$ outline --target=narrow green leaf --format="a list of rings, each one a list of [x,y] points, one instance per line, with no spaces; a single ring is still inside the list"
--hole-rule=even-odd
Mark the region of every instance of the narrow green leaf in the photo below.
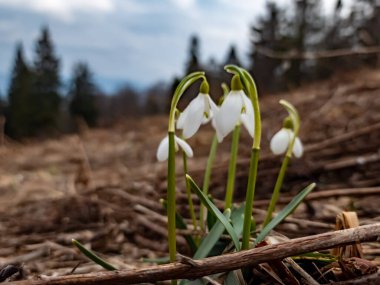
[[[234,271],[230,271],[227,276],[224,282],[224,285],[240,285],[240,282],[235,272]]]
[[[307,195],[315,188],[316,184],[312,183],[304,189],[296,196],[292,199],[292,200],[282,211],[277,214],[275,218],[272,219],[270,223],[269,223],[263,228],[258,236],[255,241],[255,246],[260,242],[264,240],[264,239],[269,233],[272,230],[280,223],[290,214],[294,211]]]
[[[142,261],[146,263],[154,263],[159,265],[164,264],[166,264],[170,262],[170,260],[169,256],[164,256],[166,257],[152,258],[143,258]]]
[[[312,253],[307,253],[291,257],[295,260],[308,260],[316,262],[317,261],[329,263],[337,261],[338,258],[337,257],[330,254],[326,254],[317,252],[310,252]]]
[[[109,264],[109,263],[98,256],[93,252],[90,250],[84,247],[81,243],[74,239],[72,239],[72,241],[73,245],[77,247],[82,253],[90,259],[97,264],[101,266],[105,269],[111,271],[118,270],[113,265]]]
[[[231,217],[231,221],[232,225],[235,230],[236,234],[238,237],[242,234],[244,222],[244,211],[245,203],[244,203],[238,208],[234,208],[232,211]]]
[[[214,226],[217,221],[217,218],[213,215],[211,213],[208,209],[207,212],[207,226],[209,230]],[[214,203],[213,200],[212,196],[209,194],[207,195],[211,202]],[[201,204],[202,206],[204,205],[202,204]]]
[[[192,190],[193,190],[200,200],[213,215],[222,223],[230,236],[237,250],[240,250],[240,245],[239,240],[236,234],[234,229],[229,222],[216,206],[210,201],[208,197],[204,195],[203,191],[199,188],[189,175],[186,175],[186,178],[189,182]]]
[[[190,280],[192,281],[185,279],[181,280],[179,284],[182,285],[205,285],[209,283],[207,283],[201,278],[193,280]]]
[[[217,242],[223,233],[225,229],[224,225],[219,221],[217,221],[213,227],[207,235],[202,241],[193,257],[195,259],[199,259],[207,257],[210,252]],[[230,209],[226,209],[224,213],[224,215],[227,220],[229,219],[231,215],[231,211]]]

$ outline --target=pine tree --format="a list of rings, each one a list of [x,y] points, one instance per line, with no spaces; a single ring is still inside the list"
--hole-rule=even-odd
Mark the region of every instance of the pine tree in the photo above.
[[[323,20],[321,14],[321,0],[294,0],[294,7],[295,13],[289,22],[288,32],[287,37],[289,38],[290,48],[300,53],[311,50],[317,46],[320,40],[321,32],[323,29]],[[291,83],[291,85],[299,85],[303,79],[313,76],[312,64],[311,62],[307,63],[304,61],[299,59],[290,60],[290,66],[285,75],[287,81]]]
[[[199,71],[203,68],[202,67],[200,63],[200,55],[199,46],[200,44],[199,39],[197,35],[193,35],[190,39],[190,43],[188,60],[185,66],[185,75],[187,75],[193,72]],[[181,110],[182,109],[189,104],[189,103],[196,95],[199,89],[200,83],[198,82],[193,85],[189,87],[189,88],[185,93],[182,100],[181,99],[179,103],[178,106]],[[177,86],[173,86],[173,93],[170,94],[168,98],[171,103],[172,96],[174,93],[174,91]],[[175,81],[172,83],[175,84]]]
[[[190,40],[190,50],[189,48],[190,53],[188,61],[186,65],[186,74],[188,74],[195,71],[199,71],[201,67],[200,68],[199,57],[199,41],[198,36],[194,35],[193,35]]]
[[[31,116],[30,120],[33,130],[33,135],[47,133],[57,130],[61,99],[59,93],[60,84],[59,71],[59,61],[54,52],[54,48],[48,28],[44,26],[41,35],[36,44],[35,57],[33,71],[34,74],[32,92],[32,101],[30,106]]]
[[[329,17],[324,34],[318,45],[320,50],[325,50],[348,49],[353,47],[356,43],[355,35],[357,28],[357,23],[352,13],[347,16],[342,12],[344,5],[342,0],[335,0],[335,8],[333,14]],[[338,70],[344,70],[351,69],[358,66],[360,63],[357,56],[351,56],[347,57],[328,58],[321,60],[319,60],[316,66],[316,72],[317,78],[326,78]]]
[[[380,1],[376,0],[362,0],[358,2],[356,7],[360,12],[361,19],[359,20],[358,35],[359,44],[365,47],[376,46],[380,45],[380,36],[379,32],[380,28]],[[363,56],[362,58],[366,64],[373,67],[380,66],[380,55],[373,55]]]
[[[235,45],[231,45],[225,61],[224,64],[224,65],[231,64],[239,66],[241,66],[241,62],[240,61],[238,58],[236,49]]]
[[[252,45],[252,64],[250,70],[253,73],[258,86],[261,91],[273,91],[279,88],[279,77],[281,73],[281,67],[282,63],[281,60],[271,58],[260,53],[258,49],[262,48],[277,52],[283,51],[287,49],[287,41],[284,35],[284,27],[285,19],[284,11],[278,7],[276,3],[272,2],[267,2],[266,9],[266,14],[259,18],[256,24],[252,28],[252,36],[253,40]]]
[[[69,93],[70,101],[70,114],[77,118],[81,118],[90,126],[95,126],[96,124],[98,113],[95,103],[96,88],[92,80],[92,76],[91,72],[88,67],[85,63],[79,63],[75,65],[71,81]]]
[[[22,46],[20,43],[16,48],[16,54],[8,94],[8,101],[9,105],[7,117],[6,131],[11,136],[15,138],[19,138],[30,135],[31,131],[30,124],[30,113],[29,104],[31,103],[30,98],[31,77],[31,73],[24,59]]]

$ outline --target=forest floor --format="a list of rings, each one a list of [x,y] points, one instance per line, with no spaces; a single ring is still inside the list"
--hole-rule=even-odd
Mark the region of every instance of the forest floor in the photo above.
[[[71,245],[71,239],[75,238],[101,255],[118,268],[125,269],[149,266],[143,259],[167,256],[167,239],[165,214],[158,200],[165,197],[166,181],[166,163],[157,162],[155,156],[156,150],[167,129],[167,118],[162,116],[131,120],[108,129],[83,130],[81,135],[68,135],[56,139],[19,143],[6,139],[0,147],[0,265],[21,263],[26,277],[63,275],[71,273],[86,273],[102,270],[99,266],[88,261]],[[297,209],[294,214],[278,227],[277,231],[291,238],[326,232],[334,229],[337,215],[344,210],[356,211],[361,225],[380,222],[380,71],[363,70],[305,86],[291,92],[261,97],[263,135],[255,207],[256,223],[263,221],[263,212],[259,209],[265,210],[281,163],[281,157],[270,154],[268,146],[270,138],[281,126],[286,113],[278,103],[279,99],[286,99],[298,108],[302,121],[300,135],[305,147],[304,157],[293,159],[287,173],[280,202],[285,203],[309,183],[316,182],[317,188],[311,197]],[[189,161],[189,173],[196,181],[201,182],[213,133],[212,127],[204,126],[199,133],[189,140],[194,152],[194,158]],[[230,137],[219,146],[209,191],[217,199],[223,200],[229,159]],[[240,144],[235,195],[236,201],[242,201],[245,192],[251,141],[244,129]],[[186,216],[183,172],[177,167],[179,210]],[[380,245],[363,245],[365,257],[380,267]],[[177,241],[181,252],[186,255],[187,249],[182,238]],[[331,193],[323,196],[318,193]]]

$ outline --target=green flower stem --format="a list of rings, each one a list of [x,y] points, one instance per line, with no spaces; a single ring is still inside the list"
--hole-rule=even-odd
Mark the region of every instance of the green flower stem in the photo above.
[[[215,135],[214,135],[210,149],[209,155],[207,161],[204,177],[203,186],[203,192],[207,197],[208,193],[209,187],[212,171],[213,162],[214,162],[216,155],[218,144],[217,136]],[[204,231],[205,227],[206,219],[207,212],[203,204],[204,203],[200,203],[200,213],[199,211],[200,219],[199,217],[200,223],[200,227],[201,231]]]
[[[234,65],[228,65],[224,67],[227,71],[239,75],[245,89],[248,94],[253,106],[255,123],[254,136],[250,165],[248,181],[246,193],[245,209],[243,230],[242,239],[242,249],[249,249],[249,242],[252,220],[253,203],[257,177],[258,164],[260,148],[261,138],[261,119],[257,89],[254,81],[250,74],[245,70],[241,68]]]
[[[170,261],[173,262],[176,260],[176,229],[175,216],[176,210],[175,187],[175,145],[174,132],[168,132],[169,144],[168,167],[168,174],[167,181],[168,185],[167,198],[168,208],[167,206],[168,228],[168,241]]]
[[[189,207],[189,212],[193,225],[195,231],[197,228],[197,223],[194,209],[193,202],[191,195],[191,189],[189,183],[186,178],[186,176],[188,173],[187,160],[187,156],[185,152],[183,152],[183,164],[186,189],[186,193],[188,201]]]
[[[170,111],[169,116],[168,131],[169,147],[168,164],[167,185],[167,201],[168,205],[167,209],[168,227],[168,241],[170,262],[176,262],[176,211],[175,188],[175,138],[174,140],[175,132],[175,116],[178,103],[182,95],[188,87],[192,85],[196,81],[201,78],[205,80],[204,72],[194,72],[184,78],[180,83],[176,89],[172,99]],[[177,280],[173,280],[171,285],[177,284]]]
[[[249,249],[249,243],[252,220],[253,203],[254,199],[255,187],[257,178],[257,174],[259,157],[259,149],[252,149],[251,157],[250,162],[250,173],[248,177],[247,191],[246,195],[246,199],[244,211],[244,221],[243,225],[242,244],[242,249]]]
[[[281,167],[279,174],[277,178],[273,192],[270,203],[268,207],[266,217],[264,221],[263,226],[264,227],[272,220],[272,216],[275,209],[276,204],[278,200],[280,192],[283,182],[287,167],[291,157],[287,154],[284,158]]]
[[[240,128],[241,130],[240,124],[237,124],[234,129],[233,134],[231,148],[231,152],[229,164],[228,175],[226,191],[225,200],[225,209],[231,208],[232,206],[234,188],[235,184],[236,168],[236,164],[238,151],[238,147],[240,135]]]
[[[286,154],[282,163],[280,171],[276,181],[271,200],[268,208],[266,217],[264,221],[263,228],[272,220],[272,215],[279,197],[280,192],[283,182],[287,167],[292,155],[295,140],[298,135],[300,126],[300,118],[298,113],[294,106],[288,102],[284,100],[280,100],[280,104],[288,111],[290,119],[291,119],[293,127],[293,131],[294,135],[289,144]]]
[[[204,72],[195,72],[186,76],[179,84],[176,89],[171,102],[171,106],[169,115],[169,119],[168,132],[175,132],[175,116],[177,108],[177,105],[181,97],[185,90],[189,87],[196,81],[199,79],[207,80],[206,79],[204,75]]]

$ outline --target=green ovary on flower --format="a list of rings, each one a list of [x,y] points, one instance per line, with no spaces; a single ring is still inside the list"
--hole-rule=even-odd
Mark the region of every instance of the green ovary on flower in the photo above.
[[[232,80],[231,85],[231,90],[225,98],[222,105],[219,110],[215,117],[214,124],[217,133],[218,141],[220,142],[234,129],[237,124],[243,123],[251,137],[255,136],[254,135],[254,112],[251,101],[247,96],[242,88],[242,85],[240,81],[239,76],[235,75]]]
[[[209,91],[208,83],[204,80],[200,88],[200,93],[194,98],[180,115],[177,121],[176,127],[183,130],[183,136],[185,139],[189,138],[195,134],[198,130],[201,125],[209,122],[218,111],[218,107],[212,100],[208,93]]]

